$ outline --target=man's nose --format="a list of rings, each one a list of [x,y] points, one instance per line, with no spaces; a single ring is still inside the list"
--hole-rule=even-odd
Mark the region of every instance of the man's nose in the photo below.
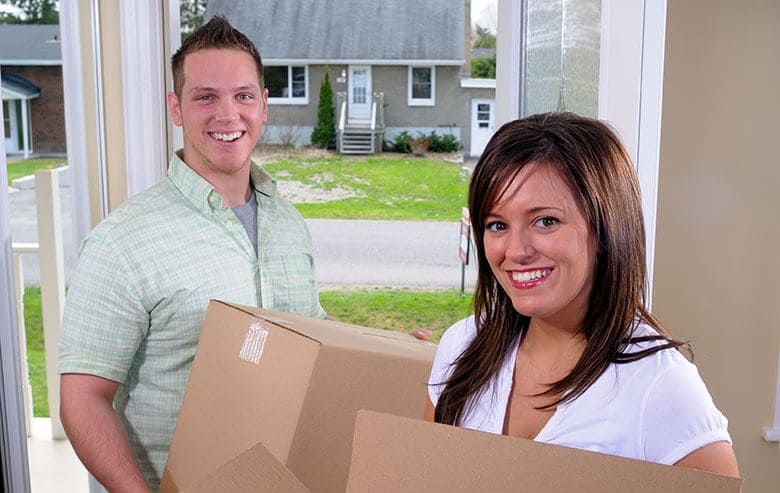
[[[217,120],[222,121],[229,121],[238,118],[238,111],[237,104],[231,99],[223,99],[220,103],[217,109],[217,112],[215,116]]]

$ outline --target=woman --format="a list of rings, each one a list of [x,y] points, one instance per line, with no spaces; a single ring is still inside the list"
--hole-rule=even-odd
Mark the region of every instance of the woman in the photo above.
[[[474,303],[476,315],[456,323],[443,335],[431,372],[426,420],[638,459],[739,476],[725,417],[718,411],[696,369],[679,351],[688,345],[669,336],[645,306],[645,240],[638,181],[629,157],[614,132],[598,121],[560,112],[533,116],[505,124],[489,142],[474,171],[468,196],[479,267]]]

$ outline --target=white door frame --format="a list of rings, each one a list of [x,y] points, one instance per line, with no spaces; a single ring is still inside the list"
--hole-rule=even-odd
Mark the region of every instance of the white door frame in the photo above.
[[[496,128],[496,104],[495,99],[473,99],[471,103],[471,131],[469,152],[470,156],[479,156],[483,152],[486,145]],[[478,108],[480,104],[490,104],[489,117],[486,127],[480,127],[479,123],[485,120],[478,120]]]
[[[4,143],[5,141],[5,151],[8,153],[15,153],[20,151],[18,144],[19,138],[19,131],[17,111],[17,100],[13,99],[3,100],[3,103],[7,103],[6,107],[8,110],[8,115],[4,115],[4,119],[7,116],[9,120],[9,134],[5,136]]]
[[[348,70],[348,118],[350,121],[361,120],[366,120],[370,117],[372,98],[372,74],[370,65],[349,65]],[[355,89],[366,91],[364,95],[358,94],[356,98],[363,102],[356,103]],[[365,70],[365,79],[360,75],[355,76],[355,72]],[[360,84],[356,86],[354,82],[365,82],[365,84]]]

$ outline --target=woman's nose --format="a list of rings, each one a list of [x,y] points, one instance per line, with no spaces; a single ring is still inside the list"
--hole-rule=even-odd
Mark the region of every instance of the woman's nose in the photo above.
[[[514,231],[510,236],[507,246],[506,256],[512,260],[519,263],[526,262],[534,258],[536,252],[531,235],[527,232],[522,232]]]

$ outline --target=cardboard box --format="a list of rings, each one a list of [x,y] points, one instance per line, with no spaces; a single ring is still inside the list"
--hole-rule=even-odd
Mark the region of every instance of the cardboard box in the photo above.
[[[347,492],[386,492],[395,493],[428,491],[469,492],[483,491],[496,492],[574,492],[581,493],[628,492],[632,493],[661,492],[711,493],[740,491],[741,479],[536,442],[530,440],[487,433],[369,411],[358,411]]]
[[[349,468],[356,410],[371,409],[404,416],[422,417],[427,396],[427,380],[436,347],[405,334],[213,301],[209,306],[162,481],[161,491],[304,491],[308,488],[316,492],[344,491]]]

